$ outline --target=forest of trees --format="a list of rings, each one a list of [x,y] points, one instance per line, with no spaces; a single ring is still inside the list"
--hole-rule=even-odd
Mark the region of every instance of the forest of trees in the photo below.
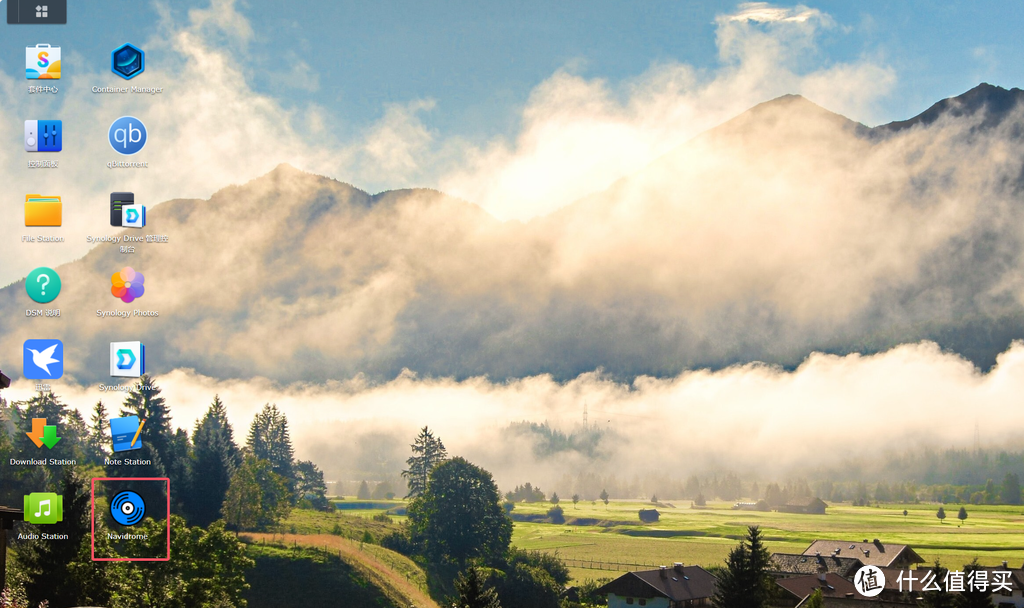
[[[998,477],[983,479],[977,483],[963,484],[925,484],[914,481],[834,481],[828,478],[818,479],[792,478],[781,482],[769,479],[741,479],[733,472],[703,476],[694,475],[681,479],[660,475],[635,476],[631,478],[590,473],[563,476],[554,486],[565,495],[578,495],[585,501],[599,500],[603,492],[614,498],[638,499],[657,496],[664,500],[696,500],[701,497],[707,500],[752,501],[764,500],[774,507],[793,499],[817,497],[828,502],[851,502],[855,504],[934,502],[968,504],[1024,504],[1021,482],[1024,469],[1022,464],[1019,470],[1007,470]],[[513,502],[528,502],[543,501],[543,497],[528,498],[526,487],[536,490],[530,483],[517,486],[505,495]],[[1017,462],[1003,453],[1003,462]]]
[[[569,571],[557,557],[515,549],[511,546],[512,524],[502,504],[504,499],[489,472],[461,457],[448,457],[442,441],[425,427],[411,445],[412,453],[404,473],[414,496],[408,507],[409,522],[401,531],[391,533],[380,541],[382,545],[405,554],[421,565],[427,573],[431,594],[437,598],[446,598],[441,605],[464,607],[540,608],[559,608],[564,605],[560,597],[563,587],[569,582]],[[533,487],[529,487],[529,495],[535,496]]]
[[[0,466],[0,505],[20,505],[25,494],[52,490],[63,495],[64,520],[47,531],[69,534],[67,542],[15,541],[9,579],[16,582],[8,590],[35,604],[46,599],[54,605],[136,604],[126,598],[146,588],[149,600],[162,606],[243,605],[244,570],[252,565],[231,530],[261,529],[275,524],[296,506],[327,510],[334,506],[327,499],[323,473],[312,461],[296,461],[285,415],[268,403],[251,423],[244,445],[238,445],[223,402],[216,395],[203,416],[195,424],[192,432],[171,428],[171,413],[158,385],[144,375],[112,413],[102,401],[94,404],[88,421],[53,393],[39,393],[24,402],[0,402],[0,459],[39,458],[74,461],[74,465]],[[91,510],[88,483],[89,477],[168,477],[171,485],[171,561],[143,567],[129,561],[98,565],[90,560]],[[113,464],[111,460],[108,418],[134,414],[145,421],[141,431],[142,449],[131,452],[130,459],[147,464]],[[59,429],[61,440],[42,456],[26,436],[33,418],[44,418]],[[168,523],[149,518],[139,525],[160,528]],[[70,572],[68,577],[41,576],[53,572]]]

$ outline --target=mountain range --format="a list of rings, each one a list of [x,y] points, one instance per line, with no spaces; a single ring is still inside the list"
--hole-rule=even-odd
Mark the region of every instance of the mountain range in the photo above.
[[[499,221],[476,205],[429,189],[395,190],[372,195],[345,183],[282,164],[265,176],[220,190],[208,200],[172,200],[150,207],[146,229],[121,232],[97,228],[96,236],[166,234],[168,243],[142,243],[130,254],[119,253],[119,244],[100,243],[83,258],[61,266],[60,319],[25,318],[32,304],[21,281],[0,290],[0,344],[5,371],[17,368],[23,341],[30,338],[61,338],[65,343],[66,380],[109,383],[108,342],[143,340],[151,373],[186,367],[216,378],[266,377],[281,382],[392,378],[406,370],[424,376],[513,378],[545,373],[563,381],[596,369],[619,379],[757,362],[794,367],[812,351],[874,353],[902,343],[932,340],[987,370],[1014,339],[1024,338],[1024,91],[983,84],[957,97],[943,100],[909,120],[869,128],[793,95],[768,101],[695,138],[633,175],[544,217],[525,222]],[[145,295],[128,305],[110,295],[111,276],[127,265],[145,275]],[[99,312],[157,311],[159,316],[101,317]]]

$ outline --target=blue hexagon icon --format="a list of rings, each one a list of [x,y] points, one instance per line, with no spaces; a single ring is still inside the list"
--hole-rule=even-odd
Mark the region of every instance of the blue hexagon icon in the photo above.
[[[145,67],[145,52],[131,44],[124,44],[113,51],[111,57],[111,68],[114,73],[126,79],[131,79],[144,71]]]

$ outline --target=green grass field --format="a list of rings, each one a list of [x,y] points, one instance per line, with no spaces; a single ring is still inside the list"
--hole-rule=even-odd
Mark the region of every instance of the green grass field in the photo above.
[[[945,524],[936,519],[937,504],[893,504],[880,507],[855,507],[848,504],[831,505],[824,516],[731,510],[732,503],[709,503],[706,509],[690,509],[688,501],[657,507],[662,516],[657,524],[641,525],[636,511],[653,505],[636,501],[614,501],[609,504],[582,502],[575,507],[565,500],[561,504],[569,524],[559,525],[516,521],[512,544],[524,549],[554,553],[566,560],[576,581],[613,577],[626,570],[680,562],[708,567],[721,565],[749,524],[761,526],[772,552],[802,552],[813,540],[821,538],[849,540],[879,539],[887,543],[908,544],[930,563],[939,557],[945,565],[960,566],[977,557],[982,564],[997,565],[1006,559],[1014,568],[1024,564],[1024,506],[968,506],[968,519],[962,524],[955,518],[959,506],[948,505]],[[355,509],[329,514],[297,509],[279,527],[283,532],[294,528],[299,534],[328,533],[335,524],[340,524],[346,537],[359,538],[366,529],[376,536],[397,527],[405,518],[394,516],[392,525],[374,522],[371,517],[384,509]],[[548,503],[517,504],[514,515],[543,515],[552,506]],[[602,525],[570,525],[575,518],[601,520]],[[402,506],[401,501],[390,501],[390,506]]]
[[[616,576],[629,568],[620,564],[635,564],[640,567],[681,562],[706,566],[721,566],[728,553],[750,524],[762,527],[772,552],[802,552],[814,539],[825,538],[849,540],[878,539],[888,543],[909,544],[928,562],[939,558],[947,565],[961,565],[976,557],[984,564],[996,565],[1005,559],[1018,568],[1024,560],[1024,507],[978,506],[968,507],[968,518],[960,527],[956,515],[958,507],[947,505],[948,516],[943,524],[935,517],[938,504],[885,505],[879,507],[854,507],[844,503],[829,507],[826,516],[731,510],[731,503],[709,503],[707,509],[693,509],[681,501],[674,507],[658,507],[662,519],[656,524],[642,525],[636,511],[653,506],[638,502],[616,501],[608,505],[579,502],[578,506],[562,501],[566,519],[582,518],[631,523],[611,526],[593,525],[582,526],[516,522],[513,543],[520,548],[556,553],[568,562],[575,580]],[[546,513],[549,503],[519,504],[513,513],[521,515]]]

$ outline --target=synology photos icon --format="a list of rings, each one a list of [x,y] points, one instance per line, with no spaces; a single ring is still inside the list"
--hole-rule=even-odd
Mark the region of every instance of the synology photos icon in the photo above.
[[[134,378],[141,377],[145,372],[145,347],[141,342],[136,341],[132,342],[110,342],[110,376],[115,377],[125,377]]]

